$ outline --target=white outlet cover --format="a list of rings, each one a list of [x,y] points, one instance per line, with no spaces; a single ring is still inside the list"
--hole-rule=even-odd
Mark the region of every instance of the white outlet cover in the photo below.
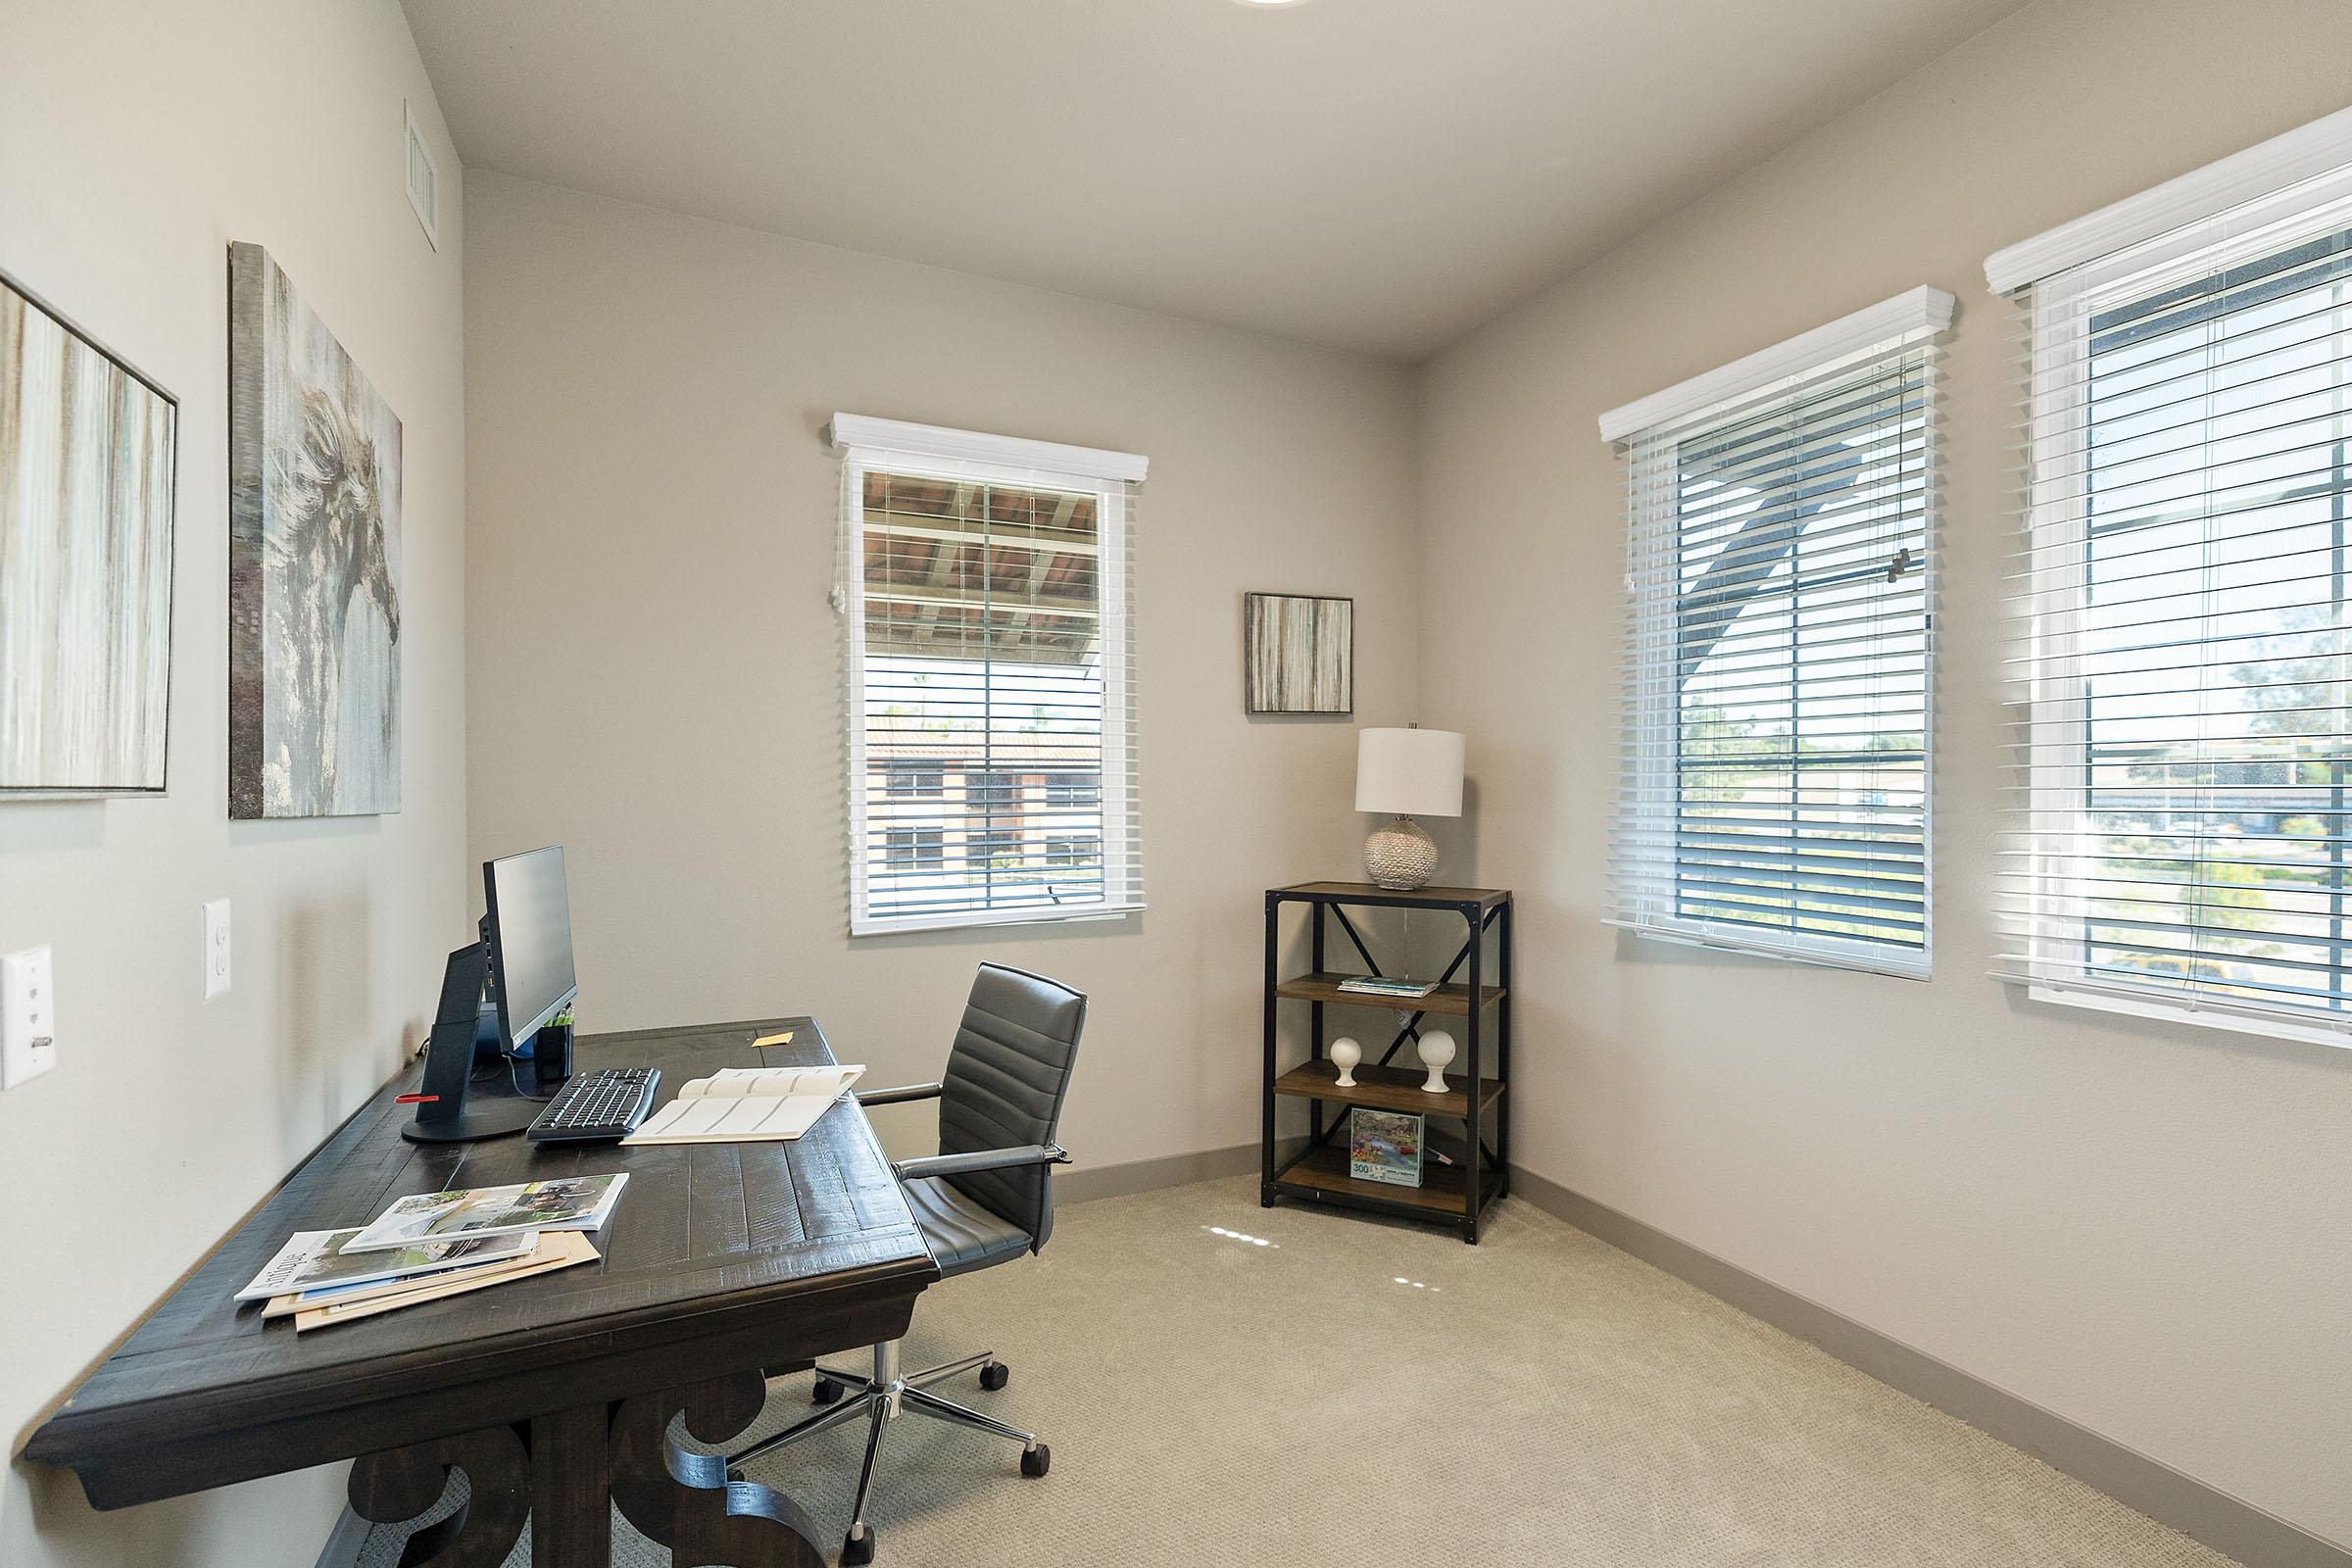
[[[227,899],[209,901],[203,907],[203,999],[209,1001],[231,989],[230,903]]]
[[[43,946],[0,956],[0,1090],[10,1090],[52,1069],[56,1063],[56,1020],[51,948]]]

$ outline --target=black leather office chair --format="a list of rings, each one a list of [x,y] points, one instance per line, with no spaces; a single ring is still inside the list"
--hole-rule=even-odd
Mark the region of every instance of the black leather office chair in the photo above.
[[[952,1049],[943,1082],[860,1093],[858,1100],[868,1105],[936,1098],[940,1101],[940,1152],[893,1166],[944,1278],[1001,1264],[1043,1248],[1053,1228],[1052,1166],[1068,1158],[1054,1142],[1088,1004],[1084,996],[1049,979],[993,963],[979,969]],[[731,1467],[864,1413],[869,1430],[853,1514],[841,1556],[845,1565],[872,1562],[876,1536],[865,1518],[883,1430],[902,1410],[958,1424],[1020,1442],[1022,1475],[1042,1478],[1051,1462],[1049,1446],[1028,1434],[930,1391],[936,1383],[977,1368],[982,1389],[1002,1389],[1008,1369],[988,1350],[904,1376],[896,1341],[873,1347],[870,1377],[819,1366],[813,1396],[826,1408],[728,1458]]]

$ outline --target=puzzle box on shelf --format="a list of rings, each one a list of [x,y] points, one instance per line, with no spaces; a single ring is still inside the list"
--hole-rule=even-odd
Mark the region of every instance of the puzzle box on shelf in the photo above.
[[[1423,1115],[1357,1108],[1351,1112],[1349,1175],[1353,1178],[1417,1188],[1423,1184]]]

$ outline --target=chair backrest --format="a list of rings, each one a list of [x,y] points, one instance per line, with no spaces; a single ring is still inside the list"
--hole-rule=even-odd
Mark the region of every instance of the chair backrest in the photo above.
[[[1054,1142],[1087,1010],[1087,997],[1050,979],[993,963],[979,968],[945,1070],[940,1104],[940,1152],[943,1155]],[[1044,1246],[1053,1223],[1052,1166],[1031,1166],[945,1178],[963,1195],[1030,1234],[1033,1250]]]

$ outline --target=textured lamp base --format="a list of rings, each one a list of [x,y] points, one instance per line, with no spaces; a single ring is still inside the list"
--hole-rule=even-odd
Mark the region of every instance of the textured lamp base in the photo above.
[[[1389,826],[1374,831],[1365,842],[1364,858],[1366,870],[1376,885],[1396,892],[1417,889],[1427,884],[1437,868],[1437,849],[1429,835],[1408,816],[1399,816]]]

